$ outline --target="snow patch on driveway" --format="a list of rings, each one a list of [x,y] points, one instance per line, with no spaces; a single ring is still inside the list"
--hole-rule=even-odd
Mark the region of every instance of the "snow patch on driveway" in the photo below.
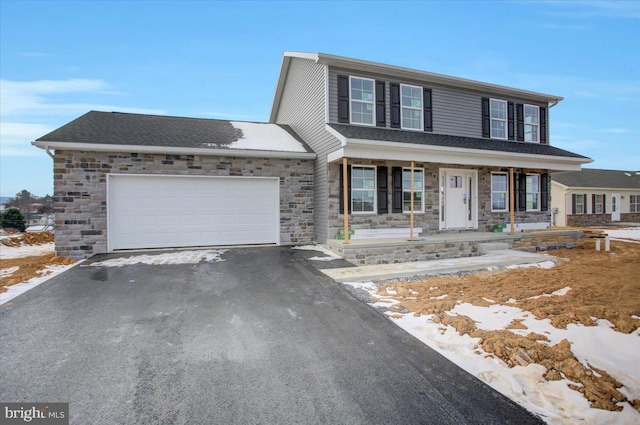
[[[342,257],[320,245],[307,245],[301,246],[294,247],[291,249],[317,251],[327,255],[323,257],[317,257],[319,256],[309,258],[309,260],[322,261],[329,261],[333,260],[342,259]]]
[[[196,264],[202,262],[218,262],[225,261],[221,256],[227,250],[197,250],[195,251],[185,251],[166,253],[154,255],[144,254],[112,259],[89,264],[90,267],[119,267],[138,264],[159,265]]]

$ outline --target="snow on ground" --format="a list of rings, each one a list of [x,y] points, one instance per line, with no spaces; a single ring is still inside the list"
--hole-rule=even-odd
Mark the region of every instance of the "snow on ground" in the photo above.
[[[640,227],[636,227],[634,228],[608,229],[603,229],[606,234],[610,236],[612,240],[634,240],[640,242]]]
[[[640,424],[640,414],[626,402],[621,413],[592,408],[582,394],[567,387],[572,382],[566,379],[558,381],[546,381],[543,376],[546,371],[545,367],[534,363],[510,368],[503,361],[484,352],[479,344],[480,339],[460,334],[453,327],[432,322],[433,315],[424,315],[417,317],[412,313],[403,314],[387,311],[395,323],[436,351],[492,387],[541,417],[550,424],[596,423],[601,424]],[[597,320],[598,326],[568,325],[566,329],[555,328],[548,319],[539,320],[531,313],[512,306],[494,304],[483,307],[460,302],[447,314],[454,315],[465,315],[476,321],[478,329],[493,330],[505,329],[514,319],[520,319],[528,329],[508,329],[512,332],[523,335],[534,332],[547,336],[550,340],[549,345],[554,345],[566,338],[571,344],[574,355],[581,362],[605,370],[625,385],[620,391],[630,399],[640,398],[640,375],[637,368],[640,363],[640,329],[630,334],[615,332],[611,323],[605,320]],[[374,307],[389,307],[392,296],[379,297],[377,285],[372,282],[344,283],[367,291],[375,300]],[[551,294],[542,294],[539,296],[563,296],[572,288],[566,287]]]
[[[27,281],[6,287],[7,291],[0,294],[0,305],[5,303],[28,290],[33,288],[74,266],[75,264],[69,265],[51,265],[40,271],[41,276],[33,278]],[[0,259],[11,259],[50,254],[54,252],[54,242],[40,245],[24,245],[17,247],[10,247],[0,244]],[[5,277],[10,275],[18,270],[17,266],[0,270],[0,276]]]
[[[296,246],[291,249],[306,250],[317,251],[327,255],[323,257],[317,257],[319,256],[309,258],[310,260],[323,261],[329,261],[343,258],[341,257],[331,251],[320,245],[307,245],[303,246]]]
[[[548,269],[552,268],[556,266],[556,263],[552,261],[546,260],[548,261],[543,261],[538,263],[526,264],[513,265],[505,267],[508,269],[527,268],[529,268],[534,267],[544,269]]]
[[[88,265],[90,267],[119,267],[138,264],[157,265],[196,264],[202,262],[217,262],[226,261],[220,257],[227,250],[193,250],[195,251],[185,250],[187,251],[173,252],[153,255],[145,254],[131,256],[112,259],[99,262],[95,262]]]
[[[70,265],[57,265],[49,266],[39,272],[41,276],[33,278],[25,282],[6,287],[7,291],[0,294],[0,305],[5,303],[48,280],[53,277],[60,274],[79,263],[77,263]]]
[[[49,254],[54,252],[54,243],[53,242],[44,244],[40,245],[22,245],[18,247],[10,247],[0,244],[0,259],[10,259]]]

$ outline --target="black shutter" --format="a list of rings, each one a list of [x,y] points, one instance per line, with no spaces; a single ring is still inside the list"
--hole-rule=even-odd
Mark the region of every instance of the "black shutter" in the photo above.
[[[376,125],[380,127],[386,127],[386,117],[385,94],[385,81],[376,81],[376,91],[375,95],[376,99]]]
[[[596,195],[594,194],[592,194],[592,214],[595,214],[596,212]]]
[[[524,113],[523,104],[518,103],[517,105],[516,103],[517,121],[517,140],[520,141],[524,141]]]
[[[339,210],[339,214],[343,214],[344,210],[344,198],[343,169],[342,165],[340,163],[340,179]],[[348,196],[347,194],[348,200],[348,212],[351,213],[351,168],[352,167],[348,166],[347,170],[347,174]]]
[[[347,76],[339,75],[338,76],[338,122],[343,123],[349,123],[349,79]]]
[[[576,210],[577,196],[576,194],[572,194],[572,214],[576,214]]]
[[[583,210],[583,214],[588,214],[587,205],[587,193],[583,194],[583,203],[584,201]]]
[[[385,166],[377,166],[377,192],[378,214],[384,214],[388,213],[388,168]]]
[[[403,209],[403,194],[402,189],[403,171],[402,167],[392,167],[392,212],[397,213],[402,213]]]
[[[515,114],[514,107],[515,107],[513,102],[508,102],[507,106],[508,128],[508,140],[514,140],[515,138],[514,134],[515,120]]]
[[[423,89],[424,117],[424,130],[429,132],[433,131],[432,120],[432,93],[431,89],[427,89]]]
[[[545,144],[547,144],[547,119],[546,112],[547,108],[541,107],[540,110],[540,143]]]
[[[391,121],[390,126],[393,128],[401,128],[400,103],[400,87],[398,83],[390,83],[391,105]]]
[[[541,211],[548,211],[549,207],[549,187],[548,189],[549,181],[549,177],[547,173],[545,173],[541,175]]]
[[[604,193],[602,196],[602,199],[603,211],[601,212],[606,213],[606,196]]]
[[[518,178],[519,182],[518,187],[518,211],[526,211],[526,173],[520,173]]]
[[[482,137],[486,138],[490,138],[490,111],[489,98],[482,98]]]

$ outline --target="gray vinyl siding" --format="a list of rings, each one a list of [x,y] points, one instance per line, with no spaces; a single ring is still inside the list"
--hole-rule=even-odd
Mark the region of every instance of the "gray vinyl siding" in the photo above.
[[[547,104],[520,98],[507,98],[486,93],[460,89],[413,80],[399,79],[379,74],[369,74],[331,67],[329,71],[329,122],[338,123],[337,100],[337,76],[342,75],[362,77],[385,81],[386,117],[386,126],[390,127],[390,82],[420,86],[432,89],[433,133],[467,137],[482,138],[481,104],[481,98],[486,97],[500,99],[518,103],[524,103],[543,107],[547,107]],[[547,108],[547,141],[549,141],[549,112]]]
[[[306,59],[292,58],[289,67],[279,107],[275,119],[276,123],[289,125],[317,154],[314,166],[314,233],[317,242],[323,243],[327,240],[328,224],[328,175],[326,158],[328,153],[340,148],[340,142],[325,129],[326,118],[325,111],[325,66]]]

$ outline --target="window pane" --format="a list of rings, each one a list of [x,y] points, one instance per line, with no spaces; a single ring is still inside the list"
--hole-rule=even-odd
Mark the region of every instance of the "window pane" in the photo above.
[[[503,121],[492,120],[491,123],[492,128],[491,131],[491,135],[492,137],[501,138],[505,138],[505,122]]]
[[[495,210],[506,210],[506,194],[504,193],[493,193],[492,196],[492,209]]]
[[[498,174],[493,174],[492,177],[492,190],[495,191],[506,191],[507,189],[507,177],[506,175]]]
[[[538,117],[539,109],[536,107],[528,105],[524,105],[524,113],[525,115],[524,120],[525,124],[538,124]]]
[[[491,118],[506,120],[506,102],[495,100],[491,100],[490,105],[491,105],[490,110],[491,108],[490,114]]]

